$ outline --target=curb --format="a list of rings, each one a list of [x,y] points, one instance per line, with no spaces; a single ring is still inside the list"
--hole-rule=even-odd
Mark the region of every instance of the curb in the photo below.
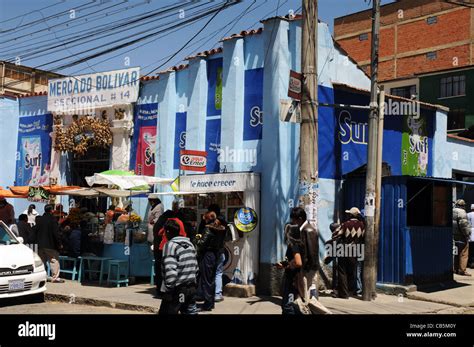
[[[45,293],[45,301],[53,302],[57,302],[81,305],[96,306],[125,310],[139,312],[145,312],[154,314],[158,314],[159,308],[157,307],[147,306],[143,305],[129,304],[117,302],[113,302],[105,300],[95,299],[80,297],[72,297],[68,295],[63,294],[59,294]]]
[[[448,301],[444,300],[434,299],[428,298],[414,294],[407,293],[407,298],[409,299],[435,303],[447,305],[455,307],[465,308],[474,307],[474,303],[471,303],[466,306],[461,304]]]

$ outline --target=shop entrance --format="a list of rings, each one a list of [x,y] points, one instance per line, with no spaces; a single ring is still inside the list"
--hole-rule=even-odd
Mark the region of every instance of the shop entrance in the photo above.
[[[85,177],[95,175],[93,174],[108,170],[110,165],[110,150],[108,147],[107,149],[95,147],[91,147],[82,157],[72,157],[70,162],[71,172],[71,184],[74,185],[84,187],[88,187]],[[92,199],[76,197],[75,199],[76,203],[79,203],[81,207],[87,207],[89,211],[93,212],[102,211],[106,211],[107,207],[107,198],[97,198]]]

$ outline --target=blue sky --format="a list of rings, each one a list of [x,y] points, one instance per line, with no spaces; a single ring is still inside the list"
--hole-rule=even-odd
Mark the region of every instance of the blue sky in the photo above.
[[[165,63],[168,58],[185,44],[208,20],[210,16],[190,24],[183,28],[170,31],[122,49],[58,71],[56,68],[67,63],[140,36],[159,30],[160,24],[169,26],[191,18],[194,12],[210,6],[217,6],[219,2],[211,3],[207,1],[194,2],[185,6],[185,1],[165,0],[88,0],[0,0],[0,19],[1,31],[8,31],[0,34],[0,60],[20,58],[20,64],[55,71],[64,74],[80,74],[124,68],[128,66],[140,66],[144,74]],[[244,30],[261,27],[260,19],[276,15],[286,15],[291,11],[300,12],[302,0],[244,0],[243,2],[220,12],[209,24],[187,47],[158,70],[180,63],[189,54],[219,46],[219,41],[222,37]],[[369,2],[364,0],[319,0],[319,18],[332,27],[334,18],[358,11],[370,8]],[[101,38],[96,35],[108,35],[104,30],[113,23],[135,18],[140,15],[149,14],[165,6],[173,7],[164,18],[150,19],[147,24],[130,29],[131,25],[121,28],[122,32]],[[93,28],[96,34],[79,42],[67,43],[69,40]],[[58,46],[50,51],[31,51],[39,45],[43,47]],[[383,5],[393,0],[382,0]],[[129,39],[124,37],[137,34]]]

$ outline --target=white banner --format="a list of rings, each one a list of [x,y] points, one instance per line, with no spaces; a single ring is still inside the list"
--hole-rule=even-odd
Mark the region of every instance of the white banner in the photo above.
[[[218,192],[252,191],[260,191],[260,178],[257,174],[249,173],[229,173],[227,174],[192,175],[180,176],[180,191],[187,192],[197,192],[201,193]]]
[[[67,112],[119,105],[129,104],[137,101],[139,92],[140,67],[85,75],[81,75],[49,80],[48,85],[48,111],[53,112]]]

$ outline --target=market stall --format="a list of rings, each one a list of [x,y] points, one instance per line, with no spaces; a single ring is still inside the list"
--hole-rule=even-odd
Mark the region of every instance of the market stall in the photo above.
[[[259,262],[259,241],[260,225],[258,219],[260,212],[260,175],[255,173],[224,173],[222,174],[210,174],[181,176],[179,180],[179,190],[175,192],[159,193],[157,195],[171,194],[182,198],[184,207],[188,207],[196,210],[198,225],[203,215],[211,204],[218,204],[224,217],[232,226],[235,232],[232,240],[226,243],[224,272],[227,282],[245,285],[256,285]]]
[[[151,185],[160,184],[171,184],[174,179],[170,179],[148,176],[141,176],[128,172],[122,172],[115,170],[96,174],[85,178],[87,182],[95,192],[116,198],[128,198],[124,204],[121,200],[119,207],[116,211],[112,222],[104,226],[103,248],[102,257],[110,258],[118,260],[125,260],[129,262],[129,276],[136,277],[146,277],[150,276],[153,257],[147,238],[147,224],[144,217],[138,215],[133,209],[131,202],[131,197],[143,194],[148,192]],[[103,185],[97,188],[96,185]],[[104,187],[105,184],[110,187]]]

